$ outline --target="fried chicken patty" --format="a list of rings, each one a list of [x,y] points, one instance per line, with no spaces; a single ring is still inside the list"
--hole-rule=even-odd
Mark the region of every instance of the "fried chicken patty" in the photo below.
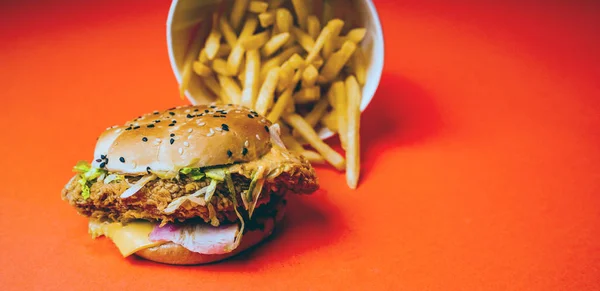
[[[116,181],[106,184],[101,181],[94,182],[90,187],[90,197],[86,199],[82,196],[82,188],[75,176],[62,191],[62,198],[75,207],[80,214],[93,218],[124,222],[136,219],[144,219],[163,223],[179,221],[200,217],[207,223],[211,223],[211,217],[215,217],[220,222],[234,222],[238,220],[229,191],[224,182],[218,184],[216,191],[211,200],[204,205],[200,205],[187,201],[174,212],[169,214],[165,213],[165,208],[174,200],[185,195],[189,195],[206,186],[210,183],[209,179],[197,181],[184,177],[180,179],[157,179],[149,182],[134,195],[121,200],[120,195],[129,188],[129,183],[133,184],[140,177],[126,177],[128,181]],[[271,200],[278,199],[288,191],[296,193],[310,193],[316,190],[317,184],[313,180],[315,176],[299,171],[290,173],[283,173],[276,177],[265,181],[257,206],[262,205],[267,205]],[[251,180],[242,175],[238,174],[231,174],[236,189],[238,206],[241,206],[242,200],[241,195],[245,195],[249,187]]]

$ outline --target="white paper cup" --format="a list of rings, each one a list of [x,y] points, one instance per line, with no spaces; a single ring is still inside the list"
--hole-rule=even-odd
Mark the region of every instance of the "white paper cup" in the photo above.
[[[199,19],[202,13],[213,11],[219,3],[230,0],[173,0],[169,12],[167,22],[167,40],[168,52],[172,69],[178,83],[182,83],[182,70],[186,54],[192,46],[192,40],[197,43],[204,40],[193,40],[197,28],[211,19]],[[353,9],[362,23],[362,27],[367,28],[367,33],[361,44],[367,58],[368,69],[366,82],[362,92],[361,111],[364,111],[372,99],[380,82],[384,61],[384,42],[382,29],[378,14],[372,1],[367,0],[339,1],[352,5]],[[185,94],[186,98],[193,104],[209,103],[214,101],[204,95],[198,83],[199,78],[195,76],[191,79],[189,87]],[[334,135],[330,130],[324,129],[318,133],[321,138],[326,139]],[[196,55],[199,53],[201,46],[197,46],[197,51],[192,52]]]

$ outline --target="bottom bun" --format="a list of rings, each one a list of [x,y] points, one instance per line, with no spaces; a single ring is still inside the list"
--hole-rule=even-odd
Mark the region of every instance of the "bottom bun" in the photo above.
[[[172,242],[149,248],[138,251],[136,254],[144,259],[160,263],[175,265],[196,265],[212,263],[226,259],[236,255],[258,244],[270,236],[273,232],[276,226],[280,223],[284,216],[284,209],[280,208],[276,217],[264,219],[264,228],[261,230],[256,230],[248,231],[242,236],[240,245],[236,249],[229,253],[225,254],[204,254],[193,252],[178,244]]]

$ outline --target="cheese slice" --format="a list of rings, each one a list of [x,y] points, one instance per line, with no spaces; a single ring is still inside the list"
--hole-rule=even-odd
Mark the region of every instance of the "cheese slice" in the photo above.
[[[103,236],[110,238],[117,247],[122,255],[126,257],[140,250],[164,244],[164,242],[153,242],[149,240],[149,235],[155,227],[155,224],[148,221],[139,220],[128,223],[124,225],[116,222],[101,222],[90,218],[88,226],[92,238]]]

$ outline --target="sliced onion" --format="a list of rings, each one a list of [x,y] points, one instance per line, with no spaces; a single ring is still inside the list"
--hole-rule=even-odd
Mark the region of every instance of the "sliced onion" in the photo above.
[[[157,178],[157,176],[155,175],[146,175],[121,194],[120,198],[123,199],[128,198],[136,194],[144,185],[153,180]]]
[[[210,201],[216,190],[216,187],[218,183],[218,181],[214,179],[212,179],[210,183],[206,192],[205,198],[205,202],[206,201],[210,203]]]
[[[209,186],[206,186],[195,192],[189,195],[183,196],[178,198],[174,200],[165,208],[164,213],[169,214],[171,214],[175,212],[184,202],[188,200],[197,204],[204,206],[206,205],[205,201],[199,197],[207,192]]]
[[[269,129],[270,136],[272,141],[279,146],[284,149],[286,149],[286,147],[281,138],[280,133],[280,128],[279,124],[273,124]]]

